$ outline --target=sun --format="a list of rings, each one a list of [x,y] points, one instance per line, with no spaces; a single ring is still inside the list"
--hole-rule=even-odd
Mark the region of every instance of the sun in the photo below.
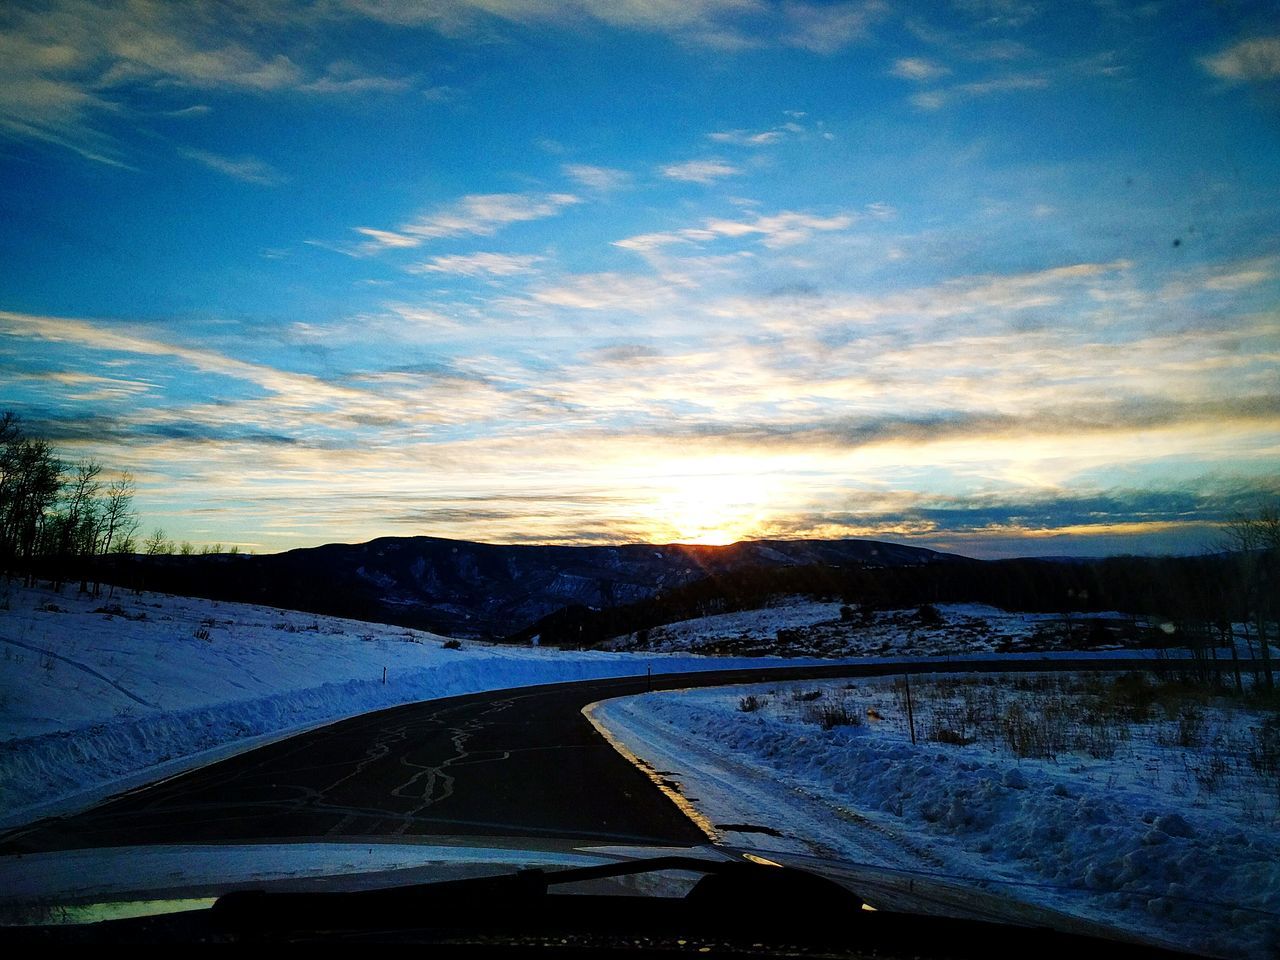
[[[652,509],[654,525],[664,531],[662,538],[690,544],[727,545],[756,534],[767,517],[772,485],[758,474],[700,473],[671,478],[667,487],[655,499]]]
[[[740,534],[734,532],[729,529],[720,528],[704,531],[693,537],[680,538],[680,542],[692,544],[719,546],[728,545],[736,542],[742,538]]]

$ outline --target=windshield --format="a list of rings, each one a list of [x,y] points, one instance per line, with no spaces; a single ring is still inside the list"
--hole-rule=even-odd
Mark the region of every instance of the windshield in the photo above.
[[[1273,3],[806,0],[322,0],[199,2],[16,0],[0,10],[0,641],[0,857],[13,911],[158,891],[197,901],[259,879],[420,869],[460,844],[482,865],[608,859],[619,848],[745,850],[837,874],[879,910],[959,909],[1227,955],[1274,950],[1280,914],[1280,723],[1274,691],[1280,442],[1280,12]],[[203,858],[231,844],[261,860]]]

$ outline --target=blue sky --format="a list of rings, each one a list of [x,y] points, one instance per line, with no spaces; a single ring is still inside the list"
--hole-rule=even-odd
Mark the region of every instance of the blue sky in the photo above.
[[[181,539],[261,550],[416,533],[510,542],[723,541],[760,536],[879,536],[980,555],[1187,551],[1209,546],[1222,519],[1280,496],[1280,13],[1272,3],[768,2],[761,0],[447,0],[443,2],[64,3],[4,5],[0,26],[0,401],[72,459],[88,455],[136,476],[143,523]]]

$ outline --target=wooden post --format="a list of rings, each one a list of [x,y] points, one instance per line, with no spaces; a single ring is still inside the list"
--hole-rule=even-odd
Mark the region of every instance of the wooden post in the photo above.
[[[906,699],[908,714],[911,743],[916,746],[916,736],[914,726],[913,708],[909,680],[909,675],[904,675],[904,680],[906,688]]]

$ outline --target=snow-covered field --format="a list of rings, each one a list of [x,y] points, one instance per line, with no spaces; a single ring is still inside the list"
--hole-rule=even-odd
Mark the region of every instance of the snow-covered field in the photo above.
[[[1280,948],[1280,722],[1276,714],[1220,698],[1183,698],[1123,679],[1084,674],[1071,676],[939,677],[911,681],[917,744],[911,744],[904,686],[889,679],[839,683],[774,684],[659,693],[602,702],[589,711],[594,720],[667,781],[730,843],[972,880],[976,886],[1218,956],[1274,956]]]
[[[83,805],[105,792],[172,773],[283,734],[399,703],[521,685],[602,677],[723,668],[762,662],[703,657],[580,652],[489,645],[468,641],[451,650],[445,638],[415,630],[250,605],[118,591],[113,599],[81,597],[71,587],[60,593],[0,584],[0,824],[10,825],[63,809],[54,801]]]
[[[926,610],[915,608],[865,611],[836,602],[823,602],[791,596],[762,608],[706,616],[623,635],[604,644],[605,649],[643,651],[689,651],[731,655],[774,654],[810,656],[938,656],[971,654],[1133,648],[1139,636],[1159,626],[1121,613],[1076,613],[1072,615],[1010,612],[982,604],[939,603]]]

